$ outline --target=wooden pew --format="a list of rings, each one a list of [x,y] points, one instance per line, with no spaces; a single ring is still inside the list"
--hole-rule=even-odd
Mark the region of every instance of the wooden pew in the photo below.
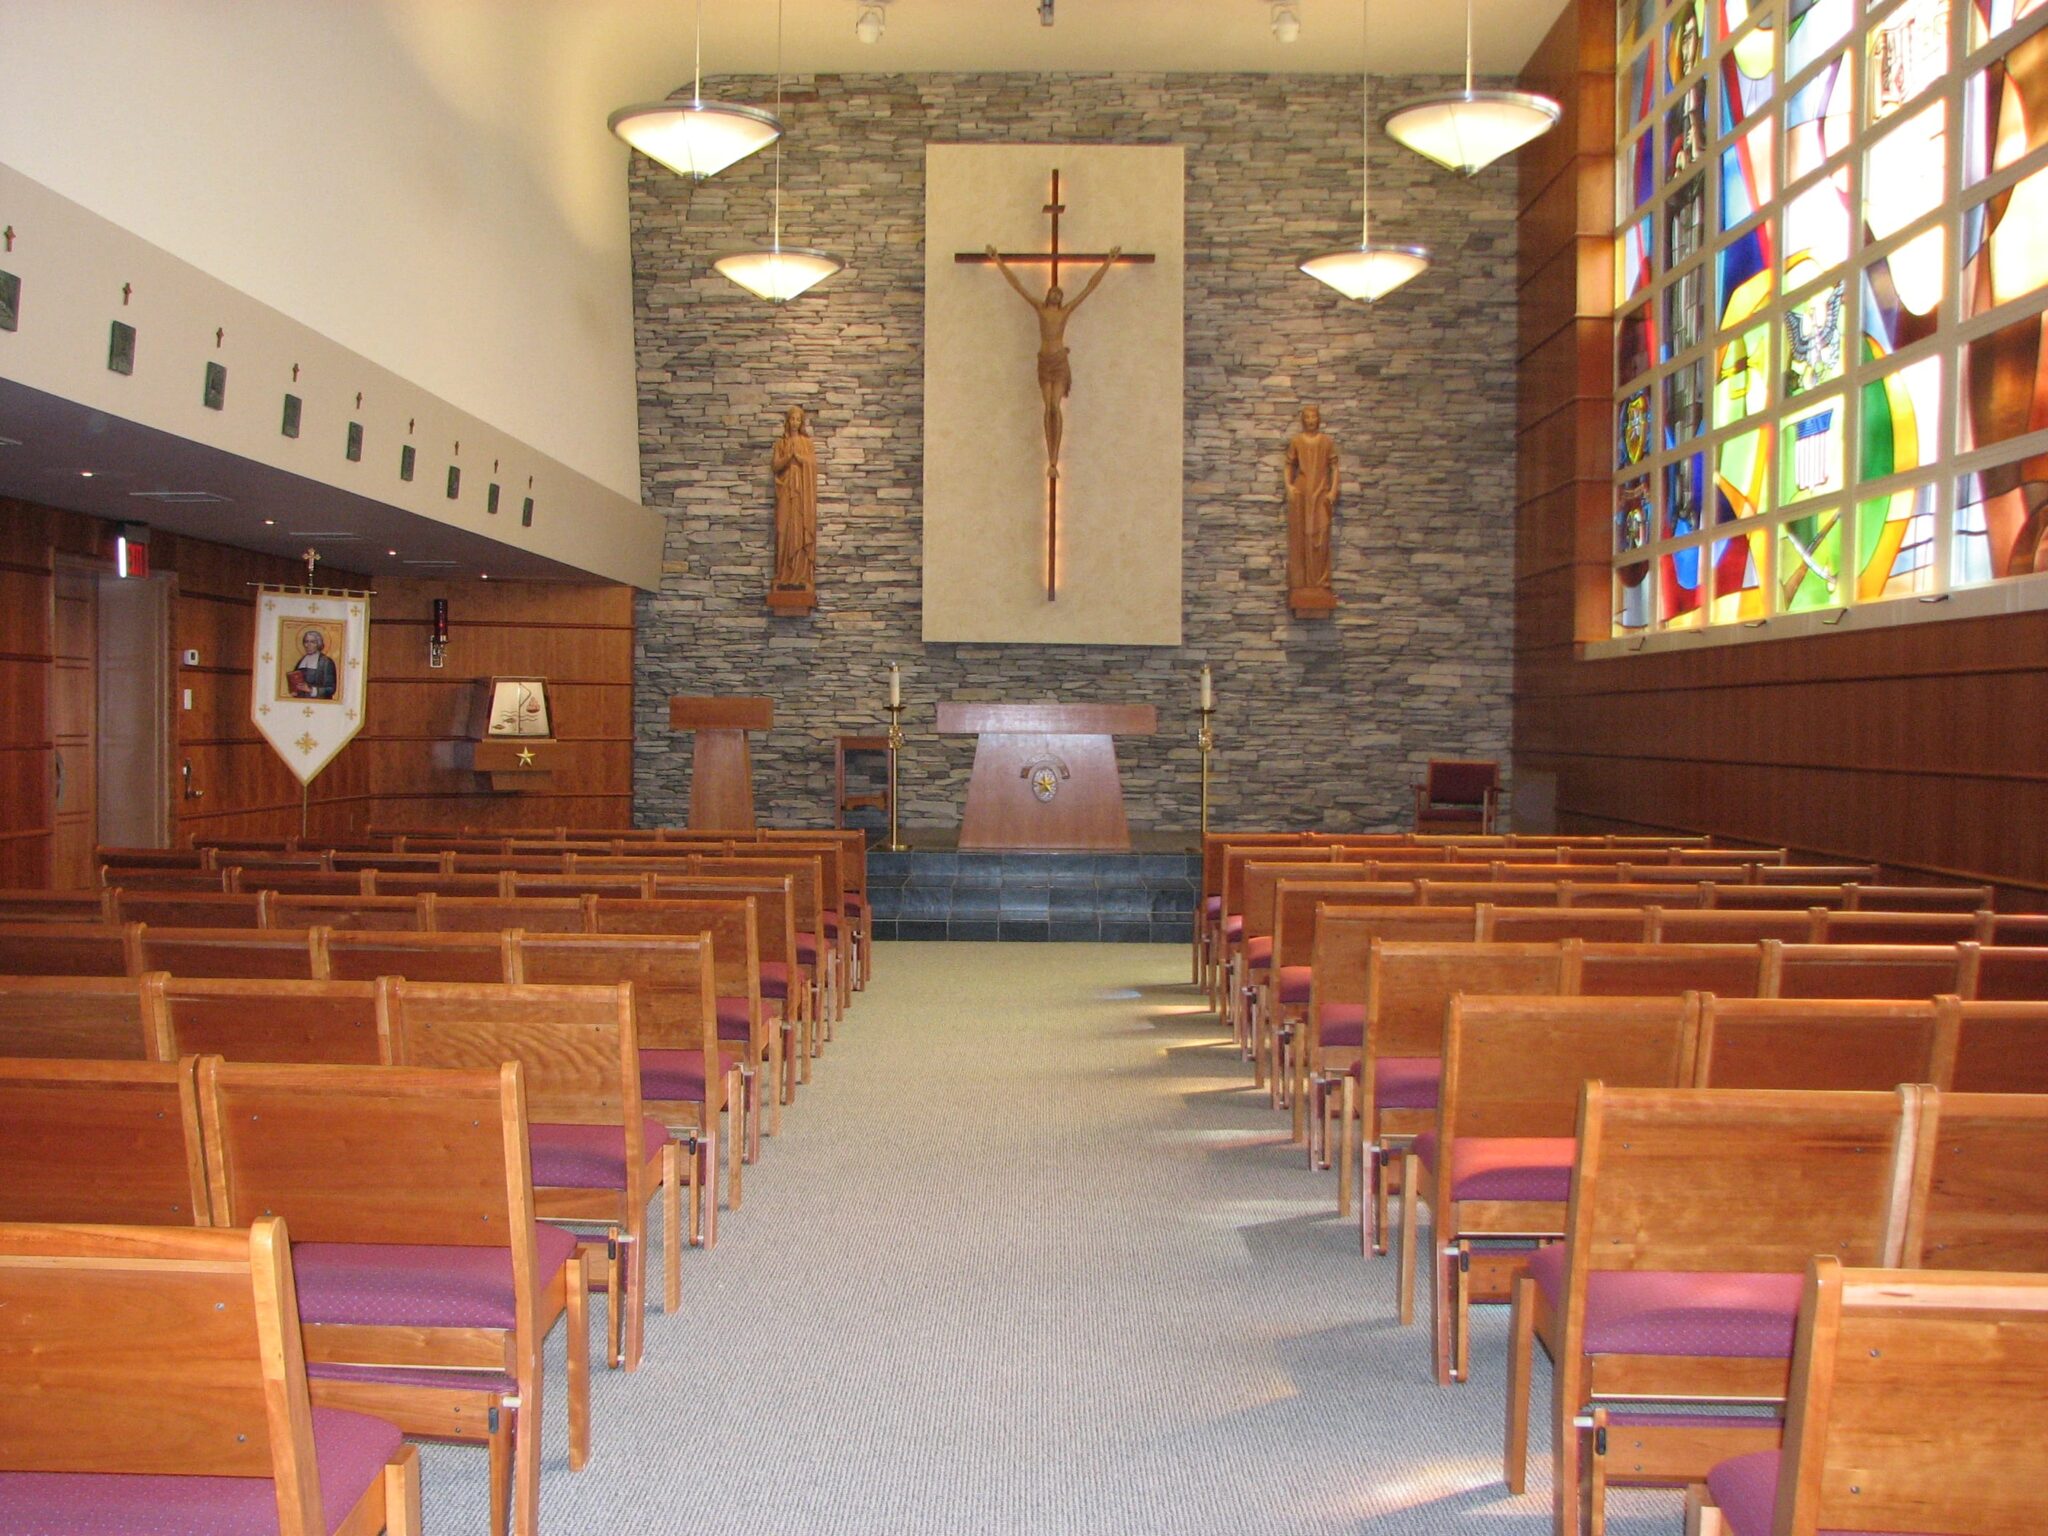
[[[1962,1001],[1951,996],[1936,1000],[1945,1017],[1953,1020],[1954,1054],[1947,1078],[1935,1080],[1945,1089],[1965,1093],[2003,1093],[2048,1094],[2048,1001]]]
[[[1552,1419],[1556,1532],[1576,1536],[1587,1502],[1597,1510],[1607,1480],[1689,1485],[1727,1455],[1774,1447],[1781,1429],[1771,1420],[1634,1419],[1616,1409],[1613,1422],[1627,1422],[1629,1473],[1621,1478],[1580,1431],[1581,1415],[1633,1399],[1673,1404],[1780,1403],[1785,1399],[1799,1286],[1809,1257],[1824,1252],[1857,1264],[1893,1263],[1904,1228],[1904,1191],[1914,1155],[1914,1087],[1890,1093],[1611,1090],[1594,1081],[1583,1092],[1565,1243],[1538,1252],[1513,1288],[1504,1476],[1511,1491],[1522,1490],[1533,1337],[1555,1362]],[[1717,1352],[1698,1356],[1688,1316],[1718,1319]]]
[[[1216,968],[1222,955],[1225,896],[1225,852],[1233,845],[1276,850],[1272,857],[1283,857],[1286,850],[1307,845],[1306,833],[1281,833],[1209,832],[1202,836],[1202,871],[1193,931],[1191,962],[1193,983],[1210,991],[1212,1006],[1216,1000]]]
[[[1597,996],[1675,996],[1689,990],[1737,996],[1770,996],[1778,991],[1778,972],[1771,944],[1591,943],[1573,939],[1563,941],[1570,991]]]
[[[320,869],[253,868],[234,864],[225,870],[226,889],[232,892],[270,891],[301,895],[324,894],[369,896],[379,894],[376,870],[336,871]]]
[[[1685,1528],[1690,1536],[1802,1536],[1825,1530],[2019,1533],[2048,1527],[2048,1451],[2039,1426],[2048,1408],[2048,1277],[1979,1271],[1950,1273],[1845,1267],[1834,1256],[1818,1255],[1810,1263],[1802,1293],[1783,1451],[1760,1451],[1716,1465],[1688,1495]]]
[[[126,870],[215,870],[218,865],[211,848],[203,847],[180,848],[150,848],[113,845],[100,845],[95,848],[94,860],[103,869]]]
[[[1920,1096],[1916,1149],[1900,1263],[1910,1268],[2004,1270],[2048,1274],[2048,1188],[2040,1174],[2048,1164],[2048,1095],[2033,1093],[1968,1093],[1928,1088]]]
[[[586,1256],[607,1262],[611,1362],[637,1371],[643,1352],[649,1202],[660,1192],[664,1221],[664,1311],[680,1307],[679,1164],[665,1128],[642,1115],[639,1050],[631,986],[460,985],[393,980],[385,985],[390,1021],[390,1059],[394,1065],[456,1069],[493,1068],[506,1060],[520,1063],[526,1083],[535,1210],[544,1219],[609,1224],[610,1237],[582,1241]]]
[[[154,891],[115,887],[108,890],[112,921],[126,923],[135,922],[177,928],[231,928],[242,929],[289,925],[272,922],[268,892],[242,892]]]
[[[722,1050],[718,1034],[716,972],[710,942],[700,938],[632,935],[528,935],[508,934],[509,982],[572,985],[630,983],[642,1068],[640,1090],[647,1117],[680,1132],[694,1163],[691,1179],[691,1241],[711,1248],[717,1241],[719,1116],[729,1110],[727,1190],[731,1208],[740,1209],[746,1093],[743,1052]]]
[[[1703,998],[1694,1088],[1888,1091],[1903,1083],[1933,1083],[1943,1079],[1954,1056],[1956,1026],[1944,1023],[1935,1001],[1904,1001],[1728,998],[1711,995]]]
[[[192,1058],[173,1062],[0,1059],[0,1221],[206,1226],[211,1219]]]
[[[415,1536],[421,1528],[417,1454],[389,1424],[316,1412],[310,1406],[288,1237],[282,1221],[258,1220],[248,1230],[184,1231],[130,1226],[0,1225],[0,1502],[13,1529],[100,1531],[155,1529],[266,1530],[285,1536],[326,1536],[330,1532]]]
[[[837,844],[784,842],[757,844],[734,842],[716,857],[704,856],[692,860],[693,870],[709,873],[780,873],[792,876],[799,894],[799,945],[801,955],[805,933],[815,933],[822,1002],[829,999],[832,1011],[817,1014],[826,1040],[832,1037],[832,1020],[843,1016],[850,991],[851,941],[845,918],[843,860]],[[805,929],[802,890],[807,879],[814,879],[818,899],[816,927]]]
[[[863,829],[795,829],[761,828],[756,831],[756,840],[770,845],[822,840],[836,845],[840,851],[840,875],[844,890],[845,914],[850,926],[857,966],[854,976],[855,989],[864,989],[872,967],[872,915],[868,899],[866,858],[868,837]]]
[[[419,981],[498,983],[515,977],[510,952],[514,933],[412,933],[341,930],[325,935],[326,975],[328,979],[365,981],[388,975]]]
[[[1658,908],[1612,907],[1502,907],[1490,902],[1480,904],[1478,940],[1486,942],[1554,942],[1569,938],[1617,943],[1652,941],[1651,926]]]
[[[449,896],[435,893],[422,898],[425,914],[424,931],[451,933],[496,933],[513,927],[528,932],[580,933],[590,931],[593,895],[532,897]]]
[[[266,894],[268,926],[289,929],[323,928],[333,930],[422,931],[427,927],[425,897],[400,895],[310,895],[270,892]]]
[[[1468,1309],[1474,1301],[1506,1302],[1534,1241],[1563,1238],[1580,1092],[1589,1079],[1627,1088],[1677,1088],[1693,1074],[1701,998],[1689,993],[1675,997],[1550,998],[1455,995],[1447,1010],[1435,1126],[1412,1141],[1404,1157],[1402,1212],[1399,1275],[1399,1318],[1410,1322],[1420,1206],[1427,1204],[1436,1214],[1432,1229],[1432,1344],[1436,1382],[1443,1386],[1469,1379]]]
[[[785,1103],[793,1098],[794,1084],[811,1080],[810,1062],[818,1050],[813,1002],[816,991],[811,967],[800,958],[797,937],[799,931],[796,881],[790,877],[757,873],[742,875],[705,874],[655,877],[656,894],[652,900],[752,899],[755,903],[763,1003],[778,1005],[781,1013]],[[634,931],[643,922],[662,932],[658,907],[637,913],[625,903],[599,899],[596,922],[598,931]]]
[[[128,977],[31,976],[0,976],[0,1058],[90,1059],[139,1061],[152,1059],[152,1031],[142,983]]]
[[[1269,1068],[1278,1104],[1284,1072],[1279,1061],[1278,1003],[1275,965],[1280,887],[1309,882],[1326,888],[1351,887],[1325,899],[1348,899],[1356,905],[1398,904],[1413,890],[1412,881],[1382,882],[1375,878],[1371,864],[1334,861],[1328,863],[1252,860],[1244,863],[1242,923],[1232,945],[1230,999],[1233,1034],[1255,1063],[1255,1082],[1266,1082]]]
[[[0,924],[55,923],[90,926],[119,922],[108,891],[103,889],[59,892],[36,889],[0,889]]]
[[[1783,945],[1767,940],[1763,948],[1774,953],[1777,982],[1774,995],[1789,997],[1929,998],[1947,994],[1974,997],[1981,949],[1976,943],[1945,945],[1859,945],[1843,944]]]
[[[156,1059],[173,1060],[183,1056],[220,1056],[237,1062],[310,1063],[369,1066],[390,1062],[388,1010],[383,987],[377,982],[175,977],[158,972],[144,982]]]
[[[132,972],[163,971],[185,977],[258,978],[310,980],[323,978],[325,930],[165,928],[135,925],[136,958]]]
[[[12,923],[0,924],[0,974],[40,976],[116,976],[141,974],[138,925]]]
[[[1648,942],[1709,943],[1758,943],[1769,938],[1788,943],[1825,942],[1829,908],[1738,910],[1721,907],[1699,910],[1670,910],[1654,907],[1646,909],[1647,924],[1644,939]]]
[[[1977,961],[1977,984],[1973,996],[1985,1000],[2008,1001],[2048,1001],[2048,946],[2041,947],[2001,944],[1981,951]]]
[[[585,1277],[572,1234],[534,1219],[523,1077],[517,1062],[480,1072],[228,1063],[209,1057],[198,1066],[208,1185],[216,1224],[238,1225],[273,1212],[291,1223],[300,1315],[315,1404],[377,1414],[412,1434],[482,1439],[472,1390],[413,1383],[419,1366],[509,1375],[518,1408],[511,1449],[517,1536],[537,1536],[544,1339],[558,1319],[567,1318],[570,1466],[580,1470],[588,1456],[588,1375]],[[329,1365],[359,1368],[338,1376],[320,1369]]]

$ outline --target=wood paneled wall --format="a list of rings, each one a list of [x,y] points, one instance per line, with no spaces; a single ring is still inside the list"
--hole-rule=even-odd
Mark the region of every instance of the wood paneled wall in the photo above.
[[[1564,126],[1523,152],[1520,170],[1520,406],[1514,750],[1518,779],[1554,774],[1559,825],[1568,829],[1694,831],[1881,863],[1904,875],[1955,875],[1999,884],[2005,906],[2048,905],[2048,613],[1856,630],[1853,617],[1839,634],[1583,661],[1577,645],[1609,635],[1612,431],[1612,260],[1613,0],[1574,0],[1531,62],[1523,81],[1565,103]]]
[[[310,833],[338,838],[356,835],[372,823],[623,826],[632,816],[633,593],[626,586],[468,581],[440,583],[386,581],[373,607],[371,708],[364,729],[313,784],[305,810]],[[294,836],[301,822],[300,786],[249,723],[251,582],[301,579],[298,563],[158,530],[150,547],[152,570],[176,578],[171,627],[173,771],[189,763],[193,799],[173,777],[173,836]],[[0,886],[39,886],[50,882],[55,741],[51,706],[58,647],[54,628],[56,568],[66,557],[105,563],[110,526],[85,516],[0,498]],[[549,678],[565,762],[545,795],[494,795],[455,763],[455,743],[466,732],[472,682],[494,673]],[[426,667],[426,638],[434,596],[450,598],[453,630],[445,669]],[[348,571],[322,569],[323,580],[363,584]]]

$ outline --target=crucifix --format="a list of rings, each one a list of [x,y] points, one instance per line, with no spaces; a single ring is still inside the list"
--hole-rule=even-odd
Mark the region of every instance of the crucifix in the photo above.
[[[983,251],[956,253],[955,263],[993,265],[1037,314],[1041,333],[1036,375],[1044,404],[1044,426],[1047,449],[1047,510],[1046,577],[1048,602],[1056,600],[1057,584],[1059,451],[1063,432],[1063,404],[1071,388],[1071,365],[1065,336],[1066,322],[1115,266],[1153,264],[1155,256],[1145,253],[1125,253],[1119,246],[1106,253],[1063,251],[1060,244],[1060,218],[1067,209],[1060,196],[1061,173],[1055,168],[1051,174],[1051,199],[1041,210],[1050,216],[1050,248],[1045,251],[1006,253],[991,245]],[[1067,303],[1060,282],[1061,264],[1096,265],[1097,270],[1076,298]],[[1011,265],[1049,265],[1048,285],[1043,299],[1033,298],[1011,271]]]

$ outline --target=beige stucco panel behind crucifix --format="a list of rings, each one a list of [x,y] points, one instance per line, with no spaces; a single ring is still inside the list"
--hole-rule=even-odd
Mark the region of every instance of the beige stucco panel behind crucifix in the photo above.
[[[933,145],[927,146],[923,630],[927,642],[1178,645],[1181,640],[1183,389],[1184,154],[1178,146]],[[1052,171],[1061,172],[1061,250],[1149,252],[1151,264],[1116,266],[1066,328],[1072,391],[1064,397],[1060,455],[1056,599],[1048,600],[1046,443],[1038,319],[991,266],[958,264],[956,253],[1047,251]],[[1060,279],[1071,301],[1099,265],[1062,265]],[[1042,264],[1015,268],[1020,282],[1042,296],[1049,270]]]

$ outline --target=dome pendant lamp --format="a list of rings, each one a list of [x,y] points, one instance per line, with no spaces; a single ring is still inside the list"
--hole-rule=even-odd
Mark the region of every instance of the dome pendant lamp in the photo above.
[[[701,181],[781,139],[783,129],[778,117],[755,107],[703,101],[701,91],[702,0],[697,3],[694,87],[688,102],[666,101],[625,106],[610,114],[608,128],[636,150],[679,174]]]
[[[782,246],[780,238],[781,223],[780,200],[782,146],[778,137],[774,154],[775,174],[772,239],[769,248],[728,254],[714,261],[714,270],[759,297],[778,304],[794,298],[841,270],[844,264],[825,252],[808,248]],[[782,106],[783,0],[777,0],[776,101],[778,117]]]
[[[1357,247],[1346,247],[1312,256],[1299,263],[1300,270],[1350,299],[1372,303],[1421,274],[1429,266],[1429,252],[1421,246],[1375,245],[1371,239],[1369,192],[1370,164],[1370,60],[1368,51],[1362,74],[1362,216],[1361,239]],[[1369,16],[1369,0],[1362,0],[1362,36]]]
[[[1472,0],[1467,0],[1465,85],[1462,91],[1409,101],[1388,114],[1382,126],[1395,141],[1449,169],[1470,176],[1554,128],[1562,116],[1558,102],[1536,93],[1473,88],[1473,31]]]

